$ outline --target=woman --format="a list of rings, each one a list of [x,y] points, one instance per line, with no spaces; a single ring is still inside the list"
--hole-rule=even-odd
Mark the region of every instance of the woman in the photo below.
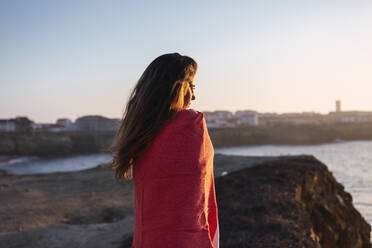
[[[148,66],[138,81],[130,97],[124,113],[123,118],[114,143],[110,148],[113,154],[111,166],[115,171],[116,178],[120,180],[124,178],[131,179],[129,175],[130,170],[134,180],[135,206],[134,210],[135,218],[135,224],[132,248],[155,248],[159,247],[186,248],[219,248],[218,215],[214,184],[213,163],[214,150],[207,129],[203,113],[192,109],[187,109],[195,96],[193,92],[195,84],[194,79],[197,68],[197,64],[192,58],[175,53],[160,55]]]

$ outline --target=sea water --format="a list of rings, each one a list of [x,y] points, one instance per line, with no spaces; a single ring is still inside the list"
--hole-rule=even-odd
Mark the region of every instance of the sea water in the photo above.
[[[21,175],[26,174],[51,173],[56,172],[60,172],[77,171],[91,168],[96,167],[101,164],[109,162],[112,158],[112,155],[109,153],[96,153],[92,154],[82,155],[77,155],[65,157],[57,158],[43,158],[35,156],[27,156],[14,158],[9,160],[5,162],[0,162],[0,169],[6,171],[11,174]]]

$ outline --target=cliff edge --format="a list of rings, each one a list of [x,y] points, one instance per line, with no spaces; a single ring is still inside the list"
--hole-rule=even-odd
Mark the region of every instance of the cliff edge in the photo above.
[[[332,174],[323,163],[312,156],[295,156],[288,157],[282,156],[277,160],[265,162],[255,166],[231,173],[227,176],[216,179],[216,193],[219,209],[219,216],[221,232],[221,247],[227,248],[238,247],[311,247],[334,248],[368,248],[372,247],[370,240],[371,227],[354,207],[352,203],[352,196],[344,191],[344,187],[336,181]]]

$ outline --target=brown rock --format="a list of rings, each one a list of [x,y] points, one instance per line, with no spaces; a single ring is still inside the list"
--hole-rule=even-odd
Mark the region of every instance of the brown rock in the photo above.
[[[231,247],[301,247],[344,248],[358,247],[363,248],[372,247],[370,240],[371,227],[353,206],[351,195],[344,191],[344,187],[336,181],[325,165],[312,156],[283,157],[274,161],[270,161],[236,172],[230,173],[227,177],[216,178],[216,192],[218,201],[221,236],[221,247],[227,248]]]

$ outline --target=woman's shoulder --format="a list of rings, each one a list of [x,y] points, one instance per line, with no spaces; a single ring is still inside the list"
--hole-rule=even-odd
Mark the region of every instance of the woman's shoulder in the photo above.
[[[180,110],[176,117],[168,127],[171,129],[175,128],[177,129],[181,128],[186,131],[186,129],[198,129],[198,132],[203,129],[204,123],[205,122],[203,113],[199,111],[192,109],[182,109],[184,110]]]
[[[202,118],[204,117],[203,113],[197,110],[191,109],[184,109],[182,110],[181,110],[179,114],[183,116],[195,119],[198,118]]]

